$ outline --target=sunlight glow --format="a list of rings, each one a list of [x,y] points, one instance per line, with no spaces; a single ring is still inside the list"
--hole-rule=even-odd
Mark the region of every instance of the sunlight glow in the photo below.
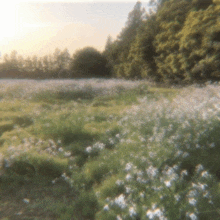
[[[1,28],[0,41],[6,38],[10,38],[15,36],[16,30],[16,1],[8,1],[10,2],[5,1],[0,3],[0,26]]]

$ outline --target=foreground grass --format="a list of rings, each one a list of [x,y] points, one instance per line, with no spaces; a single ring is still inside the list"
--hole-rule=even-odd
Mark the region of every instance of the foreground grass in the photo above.
[[[29,81],[26,86],[21,86],[21,82],[4,83],[0,89],[2,99],[0,103],[0,158],[1,167],[0,182],[0,215],[1,219],[134,219],[220,219],[219,188],[219,159],[220,154],[219,147],[220,90],[218,86],[208,86],[204,88],[198,88],[174,89],[150,87],[142,82],[134,82],[122,81],[88,80],[77,82],[65,81],[46,82],[38,83]],[[32,91],[26,90],[28,86]]]
[[[58,85],[54,84],[55,88],[46,86],[38,85],[41,88],[31,88],[35,91],[25,90],[25,82],[4,81],[1,92],[2,99],[0,103],[0,159],[1,164],[0,183],[1,187],[0,198],[1,202],[0,211],[0,218],[6,219],[93,219],[98,207],[97,200],[92,189],[85,190],[77,189],[68,181],[70,176],[74,172],[81,174],[84,166],[90,157],[85,150],[88,146],[103,142],[107,144],[108,140],[107,130],[114,135],[118,132],[118,127],[117,122],[131,105],[138,102],[137,95],[143,96],[147,91],[143,87],[140,92],[137,85],[128,88],[122,83],[111,85],[109,90],[101,88],[96,96],[97,88],[93,81],[90,86],[88,82],[84,84],[79,89],[74,88],[67,91],[63,92],[62,83]],[[32,87],[26,85],[26,89]],[[70,81],[67,85],[71,85]]]

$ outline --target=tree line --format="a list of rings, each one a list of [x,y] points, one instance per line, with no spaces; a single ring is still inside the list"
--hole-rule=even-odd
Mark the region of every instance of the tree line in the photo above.
[[[174,83],[187,83],[209,81],[219,81],[220,77],[220,0],[151,0],[151,9],[147,14],[141,6],[141,2],[137,2],[133,10],[129,13],[127,23],[114,42],[110,36],[107,40],[104,52],[112,69],[112,74],[116,77],[139,79],[146,78],[157,82]]]
[[[220,77],[220,0],[151,0],[150,9],[147,13],[139,0],[135,5],[133,9],[129,14],[125,25],[115,40],[108,36],[104,51],[100,52],[92,47],[86,47],[76,51],[71,57],[67,49],[63,50],[56,49],[53,55],[49,55],[39,58],[35,56],[24,59],[14,51],[9,55],[5,55],[3,61],[0,66],[0,77],[33,78],[73,78],[96,77],[111,77],[133,79],[147,79],[158,82],[173,83],[186,83],[206,81],[219,81]]]
[[[61,50],[57,48],[52,55],[46,55],[40,58],[36,56],[28,57],[24,59],[16,50],[12,51],[10,55],[6,54],[3,58],[3,61],[0,65],[0,78],[18,78],[41,79],[46,79],[69,78],[94,77],[109,77],[110,73],[109,69],[107,67],[107,59],[98,51],[94,48],[90,47],[87,47],[82,49],[75,52],[72,57],[67,49]]]

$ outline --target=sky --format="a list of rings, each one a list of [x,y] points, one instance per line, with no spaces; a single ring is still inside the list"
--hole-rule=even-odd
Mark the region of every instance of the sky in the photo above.
[[[127,1],[123,0],[117,1],[101,1],[83,0],[79,1],[69,0],[62,1],[48,0],[31,0],[27,1],[11,0],[7,0],[0,3],[0,49],[1,59],[6,53],[10,54],[12,50],[16,50],[18,54],[24,57],[36,55],[41,56],[53,54],[56,48],[63,50],[67,48],[71,55],[77,50],[89,46],[95,47],[98,51],[103,51],[108,35],[111,35],[115,39],[125,25],[129,13],[133,8],[136,2],[133,0]],[[149,0],[141,1],[143,6],[147,10]]]

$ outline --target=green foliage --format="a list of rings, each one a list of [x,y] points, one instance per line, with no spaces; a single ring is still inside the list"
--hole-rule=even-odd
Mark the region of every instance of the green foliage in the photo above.
[[[4,122],[0,122],[0,134],[1,136],[4,132],[9,131],[11,131],[12,130],[14,126],[13,122],[10,122],[6,121],[8,122],[2,121]]]
[[[219,6],[210,5],[206,10],[200,11],[194,11],[190,12],[187,18],[182,30],[179,34],[180,40],[180,52],[179,57],[181,65],[181,69],[184,70],[185,78],[190,81],[203,80],[215,80],[219,79],[220,75],[219,70],[220,65],[219,58],[220,54],[219,45],[219,39],[218,35],[220,31],[219,26]]]
[[[85,169],[84,173],[85,173],[87,179],[93,182],[94,183],[101,183],[102,179],[103,181],[105,177],[108,173],[109,172],[109,168],[107,164],[101,163],[98,161],[93,161],[86,164],[84,169]]]
[[[181,71],[179,57],[178,58],[179,50],[179,39],[178,34],[181,30],[186,18],[187,14],[191,8],[190,3],[184,0],[179,1],[175,0],[171,0],[164,3],[162,7],[157,11],[156,19],[159,24],[160,32],[156,35],[154,43],[156,50],[157,54],[156,58],[156,62],[158,74],[162,77],[163,81],[167,82],[174,81],[179,81],[183,79],[183,71]]]
[[[99,52],[95,49],[91,47],[87,47],[77,51],[74,53],[73,58],[71,65],[71,76],[73,77],[77,77],[81,78],[86,77],[109,77],[110,72],[106,65],[107,65],[107,61],[105,57]]]
[[[137,34],[138,30],[142,24],[145,11],[141,6],[141,2],[138,1],[135,5],[132,11],[129,13],[127,21],[124,28],[123,28],[121,32],[117,37],[116,41],[112,42],[109,37],[107,40],[106,47],[104,53],[106,56],[108,60],[109,65],[114,67],[113,68],[113,74],[118,77],[122,77],[129,78],[139,77],[139,72],[136,72],[137,64],[128,65],[128,61],[129,51],[132,44]]]
[[[79,196],[78,200],[75,203],[74,208],[79,217],[83,218],[84,219],[89,219],[94,220],[95,214],[97,212],[98,208],[98,202],[96,197],[94,193],[93,192],[83,191]]]
[[[35,55],[31,57],[24,58],[20,55],[15,50],[11,52],[10,56],[6,54],[4,57],[4,62],[0,66],[0,78],[36,78],[40,79],[51,78],[69,78],[70,61],[71,61],[70,55],[67,49],[65,49],[62,51],[56,48],[53,55],[46,55],[43,57],[38,57]]]
[[[136,4],[132,12],[129,13],[128,19],[126,26],[118,37],[113,43],[109,37],[106,45],[106,49],[105,53],[107,58],[115,76],[119,78],[146,78],[157,82],[174,83],[178,84],[198,81],[219,80],[219,37],[219,5],[217,1],[207,0],[168,0],[158,1],[151,1],[151,6],[155,7],[154,12],[152,11],[143,19],[144,12],[141,8],[140,1]]]
[[[29,116],[26,115],[22,116],[18,116],[13,119],[13,123],[16,125],[20,126],[21,127],[25,127],[29,126],[33,124],[33,119]]]
[[[147,19],[143,21],[143,23],[140,27],[137,33],[135,40],[132,44],[130,49],[128,58],[130,62],[135,63],[137,67],[138,65],[139,71],[136,72],[135,76],[141,78],[148,78],[152,79],[156,81],[159,81],[160,77],[157,75],[156,70],[156,66],[154,58],[156,56],[156,52],[155,48],[153,44],[155,37],[157,34],[159,30],[159,24],[156,20],[156,18],[154,14],[149,14],[151,15],[147,15]]]
[[[118,41],[117,43],[120,51],[118,57],[119,58],[121,62],[123,62],[127,59],[130,48],[130,47],[136,36],[138,30],[142,23],[145,10],[141,8],[141,3],[138,1],[135,5],[132,11],[128,14],[128,18],[124,29],[122,29],[121,33],[118,35],[117,40]]]
[[[90,140],[92,139],[91,135],[86,132],[83,128],[83,125],[82,114],[61,114],[62,110],[60,113],[56,112],[55,114],[51,114],[50,117],[44,118],[46,119],[41,119],[39,120],[40,124],[36,125],[36,130],[33,131],[36,135],[40,130],[43,131],[43,137],[46,138],[51,138],[57,140],[61,139],[60,140],[66,144],[70,144],[70,143],[79,141],[84,140]]]
[[[190,87],[185,89],[165,88],[148,88],[147,83],[136,81],[134,87],[127,88],[126,84],[111,84],[115,93],[106,93],[106,86],[99,91],[106,95],[95,97],[93,101],[74,101],[64,100],[58,104],[55,95],[51,98],[55,100],[49,103],[28,99],[13,98],[13,102],[6,98],[0,105],[0,124],[18,124],[11,130],[4,130],[1,138],[5,140],[0,149],[0,157],[1,217],[13,218],[19,212],[23,199],[21,218],[32,216],[41,219],[105,219],[114,220],[118,218],[123,220],[159,218],[176,219],[188,219],[192,218],[203,219],[215,219],[219,218],[220,197],[219,174],[220,161],[219,118],[220,113],[219,98],[220,89],[218,85],[209,85],[203,88]],[[100,88],[100,84],[91,84],[92,90]],[[104,102],[108,105],[99,104],[92,105],[96,101]],[[110,85],[111,80],[103,80],[105,85]],[[60,91],[57,85],[50,88],[55,90]],[[218,40],[218,34],[214,34],[213,39]]]

